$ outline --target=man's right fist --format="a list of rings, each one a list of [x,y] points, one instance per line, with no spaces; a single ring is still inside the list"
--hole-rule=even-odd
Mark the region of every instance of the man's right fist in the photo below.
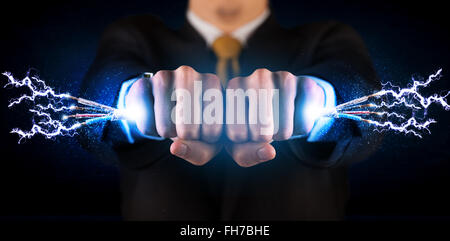
[[[223,147],[217,142],[222,132],[223,110],[223,99],[214,99],[214,93],[222,94],[222,87],[219,78],[213,74],[201,74],[197,72],[192,68],[187,66],[182,66],[173,71],[163,70],[159,71],[150,79],[141,78],[132,85],[125,99],[125,106],[142,107],[133,109],[147,110],[140,118],[135,120],[137,127],[142,134],[152,136],[160,136],[166,138],[170,138],[174,141],[170,148],[171,153],[195,165],[203,165],[215,156],[220,150]],[[203,115],[212,103],[221,108],[214,108],[213,114],[215,118],[212,120]],[[205,91],[210,94],[204,95]]]

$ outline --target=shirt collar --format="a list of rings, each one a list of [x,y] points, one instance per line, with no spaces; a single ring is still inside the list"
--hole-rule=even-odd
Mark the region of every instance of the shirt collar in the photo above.
[[[188,10],[187,13],[187,20],[199,34],[203,37],[206,42],[208,46],[211,46],[214,41],[223,34],[223,31],[219,29],[215,26],[208,22],[202,19],[192,11]],[[267,19],[270,14],[270,10],[266,9],[262,14],[253,20],[249,22],[235,30],[231,34],[232,36],[240,41],[242,45],[245,45],[248,39],[253,32]]]

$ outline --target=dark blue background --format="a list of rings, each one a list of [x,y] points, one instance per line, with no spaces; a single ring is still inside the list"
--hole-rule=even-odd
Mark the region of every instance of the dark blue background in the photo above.
[[[8,99],[18,95],[18,91],[0,89],[0,138],[1,143],[0,188],[0,215],[5,218],[62,217],[81,219],[117,219],[120,214],[118,186],[118,173],[115,167],[107,166],[96,160],[79,147],[72,138],[60,138],[55,141],[37,137],[21,145],[17,145],[17,136],[7,133],[14,127],[26,127],[29,123],[24,107],[10,109],[6,108]],[[109,23],[120,17],[132,14],[151,13],[159,16],[169,25],[176,28],[183,24],[186,1],[83,1],[39,1],[35,3],[14,3],[2,10],[0,48],[0,71],[10,71],[18,77],[23,77],[29,68],[37,68],[42,78],[63,92],[76,93],[78,84],[95,56],[97,42],[101,32]],[[432,86],[432,90],[449,89],[449,27],[445,22],[448,13],[443,4],[434,0],[418,3],[403,3],[384,0],[354,1],[279,1],[272,1],[272,9],[281,24],[288,27],[311,21],[334,19],[350,24],[360,32],[366,43],[381,79],[405,85],[413,74],[427,76],[442,67],[444,77]],[[377,153],[367,161],[354,165],[350,170],[351,192],[348,212],[349,218],[384,217],[393,218],[441,217],[450,216],[448,189],[450,184],[450,153],[448,145],[449,113],[433,107],[429,113],[440,121],[432,127],[433,134],[422,139],[395,134],[388,134],[383,145]]]

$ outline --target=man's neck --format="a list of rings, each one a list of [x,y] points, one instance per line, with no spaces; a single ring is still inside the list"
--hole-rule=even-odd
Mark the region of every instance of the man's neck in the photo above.
[[[224,32],[212,24],[202,19],[193,12],[188,10],[187,13],[187,20],[196,31],[203,37],[209,47],[216,39],[224,34]],[[267,19],[270,13],[269,9],[268,9],[256,18],[235,30],[227,34],[231,36],[240,41],[241,45],[246,45],[247,40],[250,36],[258,27],[262,25],[265,20]]]
[[[229,34],[239,28],[261,16],[265,12],[269,10],[267,4],[254,6],[254,8],[250,11],[246,9],[238,9],[233,12],[228,12],[222,13],[219,9],[215,11],[210,11],[194,4],[193,5],[191,0],[190,2],[188,10],[194,13],[202,19],[213,25],[219,29],[223,32]]]

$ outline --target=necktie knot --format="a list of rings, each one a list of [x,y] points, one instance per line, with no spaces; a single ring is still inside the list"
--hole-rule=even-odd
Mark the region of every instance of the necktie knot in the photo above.
[[[212,45],[212,48],[218,60],[217,63],[216,72],[225,87],[228,79],[228,68],[230,61],[233,72],[234,77],[235,76],[239,75],[239,70],[240,72],[238,58],[241,51],[241,46],[240,41],[228,35],[223,35],[215,40]]]
[[[238,57],[241,50],[241,46],[240,41],[228,35],[223,35],[215,40],[212,45],[213,50],[218,58],[222,58],[229,59],[236,58]]]

